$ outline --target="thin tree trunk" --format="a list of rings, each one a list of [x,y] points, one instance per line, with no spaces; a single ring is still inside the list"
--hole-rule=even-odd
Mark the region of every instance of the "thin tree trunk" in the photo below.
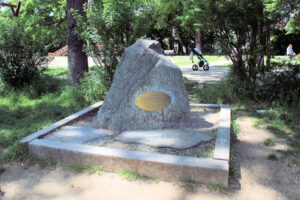
[[[202,37],[201,30],[197,30],[195,33],[195,39],[196,47],[198,47],[202,52]]]
[[[266,43],[267,49],[266,47],[267,51],[267,59],[266,63],[269,68],[270,64],[270,60],[271,58],[269,50],[270,46],[269,48],[270,40],[270,32],[271,28],[269,24],[267,25],[267,29],[266,33],[267,31],[266,36]]]
[[[250,54],[251,52],[249,63],[248,61],[249,73],[249,77],[251,81],[255,81],[256,73],[256,66],[257,52],[256,52],[252,50],[257,50],[257,38],[258,26],[259,25],[255,24],[251,26],[252,30],[251,34],[250,47]]]
[[[85,14],[83,8],[84,3],[87,3],[87,0],[67,0],[67,11],[68,33],[68,72],[69,84],[71,85],[75,85],[80,83],[80,79],[84,76],[84,73],[88,71],[88,59],[86,54],[82,51],[83,47],[83,41],[78,38],[79,37],[74,34],[74,30],[76,29],[76,22],[70,10],[71,9],[78,10],[80,14],[85,16]]]

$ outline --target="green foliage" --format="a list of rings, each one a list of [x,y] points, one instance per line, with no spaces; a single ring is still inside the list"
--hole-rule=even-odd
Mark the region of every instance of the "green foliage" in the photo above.
[[[189,192],[195,192],[198,188],[199,186],[200,185],[192,181],[184,181],[176,179],[172,179],[171,181],[173,184],[178,186],[184,189]]]
[[[94,166],[96,167],[88,167],[86,170],[88,174],[95,174],[95,173],[99,175],[101,175],[104,171],[103,167],[99,166]]]
[[[132,181],[140,180],[144,180],[147,178],[143,176],[142,176],[136,172],[126,170],[122,170],[118,172],[119,174],[120,175],[127,180]]]
[[[292,17],[292,20],[291,18],[285,28],[286,31],[287,29],[287,33],[296,33],[300,34],[300,12],[298,9],[298,12],[293,16],[295,17]]]
[[[292,108],[282,107],[276,107],[274,106],[271,110],[270,114],[268,114],[268,109],[266,112],[261,118],[257,119],[255,125],[257,127],[261,125],[266,125],[267,129],[275,135],[275,136],[286,139],[288,149],[280,152],[286,157],[295,157],[293,156],[300,157],[300,136],[299,115],[299,111]],[[275,142],[271,139],[265,140],[265,144],[272,144]],[[274,114],[277,117],[274,120]]]
[[[0,74],[2,81],[11,86],[15,88],[19,88],[31,84],[34,80],[38,79],[40,74],[45,68],[39,66],[47,63],[48,59],[47,55],[47,51],[44,47],[44,42],[40,40],[35,40],[32,35],[32,31],[25,30],[24,31],[25,27],[22,20],[18,18],[12,19],[11,21],[5,20],[0,18],[0,30],[1,28],[0,37]]]
[[[235,138],[236,140],[238,133],[239,135],[240,130],[240,126],[239,125],[236,121],[237,120],[232,120],[231,123],[231,134],[234,140]]]
[[[206,103],[227,104],[231,104],[234,102],[238,102],[239,98],[238,94],[232,86],[232,85],[235,81],[234,79],[229,77],[224,81],[219,83],[213,84],[200,84],[194,81],[187,80],[184,76],[184,82],[187,88],[189,94],[193,95],[194,99],[195,97],[199,103]]]
[[[257,74],[266,72],[275,65],[270,65],[270,59],[272,52],[270,41],[271,32],[282,18],[290,15],[296,9],[289,7],[291,5],[286,1],[269,1],[259,0],[251,1],[247,0],[233,1],[224,1],[220,0],[214,1],[202,1],[192,0],[184,3],[184,13],[180,18],[184,27],[194,27],[200,29],[204,32],[212,31],[217,35],[216,37],[224,53],[230,57],[233,62],[233,73],[237,75],[246,82],[254,83],[257,78]],[[266,56],[266,63],[260,64],[259,59],[263,58],[262,55]],[[277,12],[279,8],[281,12]]]
[[[204,152],[203,153],[201,157],[206,158],[212,158],[213,156],[215,144],[214,143],[210,144],[210,145],[206,151]]]
[[[268,109],[270,110],[266,110],[266,113],[265,111],[264,116],[268,118],[270,120],[274,120],[279,118],[280,114],[278,111],[279,110],[272,109]]]
[[[100,69],[91,74],[87,74],[86,78],[82,80],[82,84],[73,87],[67,86],[67,82],[65,79],[48,76],[43,77],[42,81],[27,87],[23,88],[23,90],[11,90],[6,87],[7,91],[2,90],[0,98],[0,147],[9,147],[8,152],[2,155],[2,160],[7,162],[24,158],[24,151],[18,147],[18,141],[24,137],[63,118],[83,108],[101,100],[103,100],[109,86],[106,86],[106,83],[102,81]]]
[[[282,138],[286,138],[287,137],[287,133],[285,129],[284,122],[283,122],[279,120],[276,120],[272,121],[270,125],[267,126],[267,129],[271,131],[272,133],[278,137]]]
[[[264,145],[269,146],[274,146],[275,145],[275,141],[273,139],[269,138],[270,139],[266,139],[264,142]]]
[[[65,169],[69,170],[75,173],[79,173],[86,172],[89,174],[93,174],[95,173],[99,175],[101,175],[104,171],[104,169],[100,166],[95,166],[93,167],[89,165],[69,165],[65,166]]]
[[[69,170],[75,173],[80,173],[84,171],[84,170],[88,168],[88,166],[82,165],[69,165],[64,168],[68,170]]]
[[[31,30],[33,40],[39,40],[44,41],[45,48],[50,51],[54,51],[63,46],[66,45],[67,41],[66,33],[67,31],[66,4],[67,0],[58,0],[54,1],[50,0],[23,0],[21,9],[20,16],[24,24],[25,30]]]
[[[5,162],[19,161],[23,159],[26,155],[24,151],[20,146],[18,142],[16,142],[14,143],[8,147],[8,151],[6,153],[0,154],[0,163]],[[0,145],[2,146],[1,143]]]
[[[226,186],[221,184],[217,184],[211,183],[208,185],[208,187],[210,190],[222,193],[225,193],[225,195],[228,191]]]
[[[232,147],[230,155],[229,168],[229,174],[230,176],[235,177],[235,178],[240,176],[240,171],[238,165],[237,165],[235,157],[236,157],[236,152],[234,148]]]
[[[106,95],[108,90],[110,87],[110,82],[106,82],[104,77],[106,76],[105,72],[103,70],[97,69],[96,69],[94,73],[86,74],[86,77],[82,80],[80,85],[78,87],[78,91],[80,96],[87,102],[95,102],[99,101],[99,98],[103,99]]]

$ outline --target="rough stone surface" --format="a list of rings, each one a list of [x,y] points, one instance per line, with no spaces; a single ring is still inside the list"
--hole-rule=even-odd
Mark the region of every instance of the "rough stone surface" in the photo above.
[[[163,52],[158,42],[149,40],[138,40],[135,44],[127,48],[115,73],[113,83],[98,113],[98,118],[99,128],[108,129],[116,133],[126,130],[143,130],[154,129],[173,128],[187,121],[190,117],[190,110],[187,95],[182,77],[182,73],[180,69],[162,54]],[[148,91],[157,91],[162,92],[170,96],[171,100],[170,104],[165,109],[158,111],[145,111],[139,108],[135,104],[135,98],[142,93]]]
[[[107,134],[103,131],[105,130],[97,130],[93,128],[89,127],[75,126],[66,126],[45,138],[48,140],[60,142],[72,143],[81,144],[88,143],[86,144],[92,143],[96,140],[99,145],[99,141],[100,139],[103,143],[111,138]]]
[[[143,130],[129,131],[125,131],[115,137],[116,140],[120,140],[126,142],[130,142],[135,143],[144,144],[157,147],[169,147],[179,149],[184,149],[192,147],[202,142],[206,142],[212,139],[208,134],[204,134],[198,131],[191,129],[157,129],[155,130]]]

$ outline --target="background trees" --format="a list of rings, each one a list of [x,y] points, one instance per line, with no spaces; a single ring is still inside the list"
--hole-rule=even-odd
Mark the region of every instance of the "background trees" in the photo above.
[[[113,0],[91,1],[87,9],[87,16],[80,17],[79,13],[84,14],[82,8],[85,1],[68,1],[71,9],[71,3],[77,3],[78,7],[73,7],[77,15],[76,20],[81,25],[77,26],[71,16],[71,12],[67,12],[67,0],[54,1],[48,0],[24,0],[19,17],[25,32],[30,32],[31,38],[35,43],[41,43],[41,49],[34,49],[44,56],[48,53],[44,50],[54,51],[67,44],[66,32],[68,27],[67,22],[67,13],[70,20],[69,26],[70,52],[70,84],[77,83],[87,70],[86,53],[93,55],[97,64],[106,69],[108,81],[112,81],[113,74],[124,49],[141,37],[153,39],[160,41],[164,49],[175,49],[178,54],[188,53],[189,48],[195,43],[202,48],[204,53],[221,53],[229,56],[234,63],[233,72],[249,82],[254,82],[258,73],[263,73],[271,69],[270,60],[271,54],[285,54],[287,43],[293,43],[295,52],[300,52],[299,0],[235,0],[231,1],[211,0],[135,0],[119,1]],[[0,14],[2,26],[14,20],[10,10],[3,10]],[[82,40],[77,40],[77,36],[72,33],[77,32]],[[71,56],[77,51],[81,56]],[[10,1],[16,5],[17,0]],[[84,47],[85,53],[80,53]],[[76,79],[74,74],[80,74]],[[74,50],[72,44],[76,46]],[[77,59],[77,64],[73,63]]]

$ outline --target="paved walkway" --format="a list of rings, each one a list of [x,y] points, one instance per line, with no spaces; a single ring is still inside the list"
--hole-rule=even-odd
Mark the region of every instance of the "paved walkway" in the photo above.
[[[205,71],[201,68],[200,67],[198,71],[193,71],[192,69],[192,65],[188,66],[179,66],[184,76],[190,80],[196,81],[200,83],[205,83],[209,84],[218,82],[225,78],[225,77],[229,71],[230,68],[228,67],[220,67],[223,65],[230,63],[230,61],[225,60],[225,61],[210,63],[210,67],[208,71]]]
[[[210,84],[208,83],[213,83],[223,80],[226,75],[229,71],[230,67],[221,67],[219,66],[225,65],[229,63],[231,63],[231,61],[225,60],[223,61],[222,61],[210,63],[210,67],[209,71],[203,71],[203,69],[199,69],[198,71],[193,71],[192,68],[192,63],[188,66],[179,66],[182,71],[183,75],[184,76],[190,80],[196,81],[200,83],[205,83]],[[67,57],[55,57],[55,59],[49,63],[49,67],[54,66],[68,66]],[[94,66],[95,64],[90,56],[88,59],[89,66]]]

